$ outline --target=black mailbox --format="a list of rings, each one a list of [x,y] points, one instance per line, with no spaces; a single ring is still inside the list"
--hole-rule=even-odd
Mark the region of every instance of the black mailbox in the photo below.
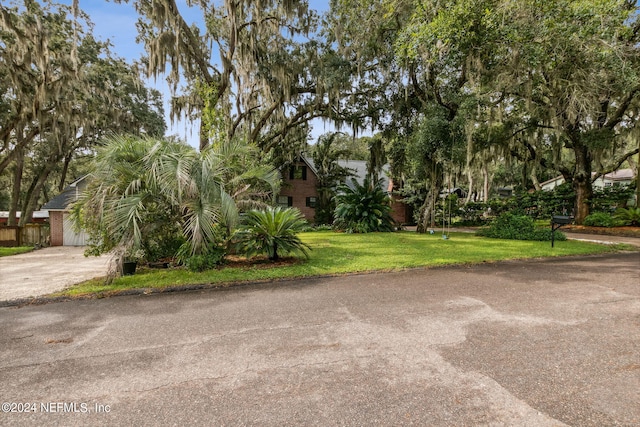
[[[552,248],[554,247],[555,237],[555,231],[564,225],[568,225],[572,222],[574,218],[570,216],[560,215],[553,215],[551,221],[551,229],[552,233],[551,240],[551,244]]]
[[[573,218],[569,216],[554,215],[553,217],[552,215],[552,222],[553,224],[564,225],[570,224],[572,222]]]

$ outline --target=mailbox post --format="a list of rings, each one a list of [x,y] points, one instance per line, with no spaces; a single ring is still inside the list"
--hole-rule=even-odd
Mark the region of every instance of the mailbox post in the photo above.
[[[553,215],[552,218],[551,222],[552,234],[551,244],[552,248],[554,247],[555,235],[555,231],[562,227],[563,225],[567,225],[571,223],[573,219],[573,218],[569,216],[559,215]]]

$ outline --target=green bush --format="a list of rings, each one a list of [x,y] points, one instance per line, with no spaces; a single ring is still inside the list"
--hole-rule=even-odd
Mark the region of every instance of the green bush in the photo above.
[[[332,226],[328,224],[316,224],[312,225],[310,224],[305,225],[300,231],[303,232],[308,232],[325,231],[329,231],[334,230]]]
[[[480,230],[476,233],[482,236],[502,239],[547,241],[551,240],[552,233],[550,228],[536,228],[534,221],[531,217],[524,215],[517,215],[510,213],[503,213],[494,220],[489,227]],[[566,235],[560,232],[555,232],[555,240],[566,240]]]
[[[575,203],[575,192],[570,183],[564,183],[552,191],[518,192],[512,197],[505,199],[492,199],[487,202],[468,203],[461,206],[457,214],[460,218],[458,223],[468,225],[481,224],[483,216],[495,216],[505,212],[521,215],[527,215],[534,219],[549,220],[553,215],[562,214],[571,214]],[[632,186],[617,186],[594,189],[590,202],[591,213],[601,212],[611,214],[620,206],[624,206],[634,193],[636,187]]]
[[[621,186],[615,185],[611,187],[606,187],[599,189],[594,189],[593,194],[590,200],[591,213],[602,212],[613,214],[618,207],[624,207],[629,199],[634,195],[634,187],[630,186]]]
[[[583,220],[583,225],[587,226],[604,227],[614,227],[614,220],[610,214],[602,212],[597,212],[589,215]]]
[[[458,209],[458,214],[459,218],[456,224],[463,226],[475,226],[484,224],[486,222],[482,215],[487,211],[488,205],[484,203],[480,202],[469,202]]]
[[[187,269],[193,272],[201,272],[207,270],[213,269],[220,265],[224,261],[225,251],[221,248],[213,248],[204,254],[191,256],[185,259],[184,263]]]
[[[634,208],[632,207],[627,209],[623,208],[619,208],[615,213],[613,217],[615,220],[619,221],[621,225],[625,225],[640,226],[640,207]]]

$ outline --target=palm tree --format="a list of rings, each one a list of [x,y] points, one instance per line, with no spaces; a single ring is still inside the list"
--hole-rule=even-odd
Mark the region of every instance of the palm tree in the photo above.
[[[247,213],[244,223],[236,234],[238,249],[249,257],[266,253],[270,260],[277,261],[280,253],[300,252],[307,257],[309,246],[301,241],[297,235],[307,224],[299,210],[294,208],[269,207],[264,210],[253,210]]]
[[[110,138],[98,152],[94,162],[91,182],[74,209],[76,222],[88,229],[97,243],[94,251],[101,253],[117,248],[126,251],[147,247],[155,229],[169,230],[183,239],[179,253],[186,257],[205,253],[222,240],[237,223],[239,204],[247,204],[249,200],[260,203],[256,196],[266,197],[275,193],[279,185],[279,177],[276,171],[258,163],[251,149],[237,142],[229,142],[207,148],[200,153],[184,143],[146,138],[116,136]]]
[[[390,201],[388,195],[382,190],[380,180],[374,185],[367,177],[361,186],[354,178],[351,178],[351,186],[343,185],[338,189],[338,194],[336,198],[337,205],[335,211],[335,218],[334,225],[339,228],[351,233],[363,233],[380,231],[385,232],[393,231],[393,226],[394,222],[390,214],[391,210]]]

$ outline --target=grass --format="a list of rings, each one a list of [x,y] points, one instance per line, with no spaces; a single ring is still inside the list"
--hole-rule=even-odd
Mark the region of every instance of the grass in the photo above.
[[[132,276],[120,277],[108,285],[99,279],[84,282],[52,296],[74,296],[117,292],[122,290],[151,288],[158,289],[197,285],[216,285],[225,286],[233,283],[316,276],[375,271],[394,271],[410,268],[540,257],[593,254],[617,251],[622,248],[577,241],[556,242],[556,246],[552,249],[549,242],[518,241],[489,239],[465,233],[451,233],[450,240],[443,240],[440,235],[423,235],[411,232],[356,234],[335,233],[330,231],[301,233],[301,239],[313,248],[309,260],[302,259],[285,265],[280,264],[272,267],[264,264],[258,264],[238,267],[228,266],[199,273],[190,272],[184,269],[154,270],[143,269]]]
[[[15,255],[29,252],[34,250],[34,247],[30,246],[32,247],[0,247],[0,257]]]

